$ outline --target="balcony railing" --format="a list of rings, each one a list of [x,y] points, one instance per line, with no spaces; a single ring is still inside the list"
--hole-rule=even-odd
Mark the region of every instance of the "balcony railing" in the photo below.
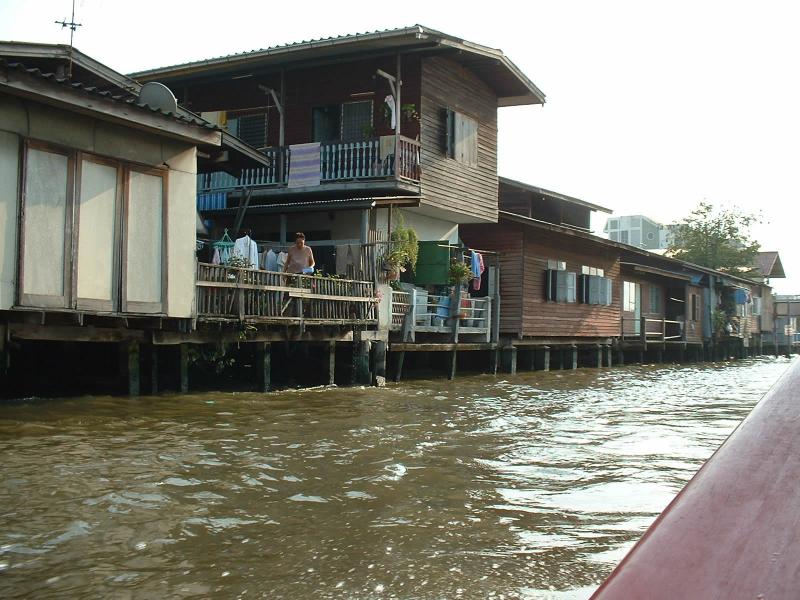
[[[450,296],[424,295],[415,294],[415,301],[410,292],[392,291],[392,318],[391,329],[397,331],[406,330],[411,332],[449,334],[454,332],[454,320],[459,320],[459,334],[478,334],[490,341],[492,314],[492,301],[491,297],[471,298],[461,298],[458,309],[454,311],[451,305],[452,300]]]
[[[420,181],[420,142],[400,136],[397,144],[383,144],[381,138],[355,142],[326,142],[320,144],[320,183],[328,183],[341,181],[393,179],[415,182]],[[265,149],[265,153],[271,160],[271,166],[243,170],[239,178],[224,172],[203,173],[198,175],[198,193],[205,194],[253,186],[286,186],[291,168],[291,148],[285,147]],[[201,210],[221,207],[214,205],[205,208],[199,205]]]
[[[373,282],[288,274],[269,271],[235,268],[198,262],[197,271],[197,313],[199,318],[256,322],[294,323],[308,325],[332,325],[377,324],[377,303]]]
[[[621,339],[624,341],[639,341],[646,345],[649,342],[675,342],[686,341],[686,333],[684,323],[676,320],[656,319],[642,317],[638,318],[625,318],[621,319]]]

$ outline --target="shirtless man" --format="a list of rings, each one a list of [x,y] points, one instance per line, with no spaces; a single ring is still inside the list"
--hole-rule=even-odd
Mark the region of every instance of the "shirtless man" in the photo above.
[[[312,249],[305,245],[305,236],[302,232],[295,233],[295,244],[288,249],[288,256],[283,271],[294,274],[301,274],[304,268],[314,267],[315,265]]]

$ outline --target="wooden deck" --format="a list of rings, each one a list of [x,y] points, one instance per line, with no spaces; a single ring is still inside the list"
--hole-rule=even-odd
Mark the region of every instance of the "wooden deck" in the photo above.
[[[427,294],[423,297],[418,297],[412,301],[411,292],[392,291],[392,314],[391,331],[402,332],[403,342],[415,342],[417,334],[437,334],[441,336],[468,335],[478,336],[487,343],[491,342],[492,306],[492,298],[488,297],[459,299],[457,312],[453,312],[450,297]]]
[[[300,275],[293,275],[268,271],[235,268],[198,262],[197,271],[197,316],[202,321],[234,321],[254,323],[313,326],[331,326],[377,325],[377,302],[373,282]]]

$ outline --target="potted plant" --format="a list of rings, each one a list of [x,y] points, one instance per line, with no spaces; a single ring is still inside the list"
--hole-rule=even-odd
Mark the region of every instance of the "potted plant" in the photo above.
[[[474,277],[470,266],[458,260],[452,260],[450,264],[449,273],[449,280],[452,285],[457,285],[462,286],[472,280]]]
[[[390,234],[389,239],[388,251],[384,258],[384,268],[388,273],[389,280],[397,280],[402,272],[408,269],[414,271],[417,261],[419,244],[417,235],[414,229],[406,226],[402,213],[399,212],[395,215],[393,210],[393,215],[395,224]]]

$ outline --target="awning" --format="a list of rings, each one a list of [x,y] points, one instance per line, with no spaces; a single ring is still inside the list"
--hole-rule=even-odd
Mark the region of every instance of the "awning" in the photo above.
[[[377,198],[354,198],[319,200],[277,203],[264,205],[250,205],[247,209],[247,214],[275,214],[305,212],[311,212],[381,208],[387,208],[391,206],[410,207],[419,205],[420,197],[379,197]],[[236,214],[240,207],[231,207],[223,209],[205,210],[202,213],[213,215]]]

